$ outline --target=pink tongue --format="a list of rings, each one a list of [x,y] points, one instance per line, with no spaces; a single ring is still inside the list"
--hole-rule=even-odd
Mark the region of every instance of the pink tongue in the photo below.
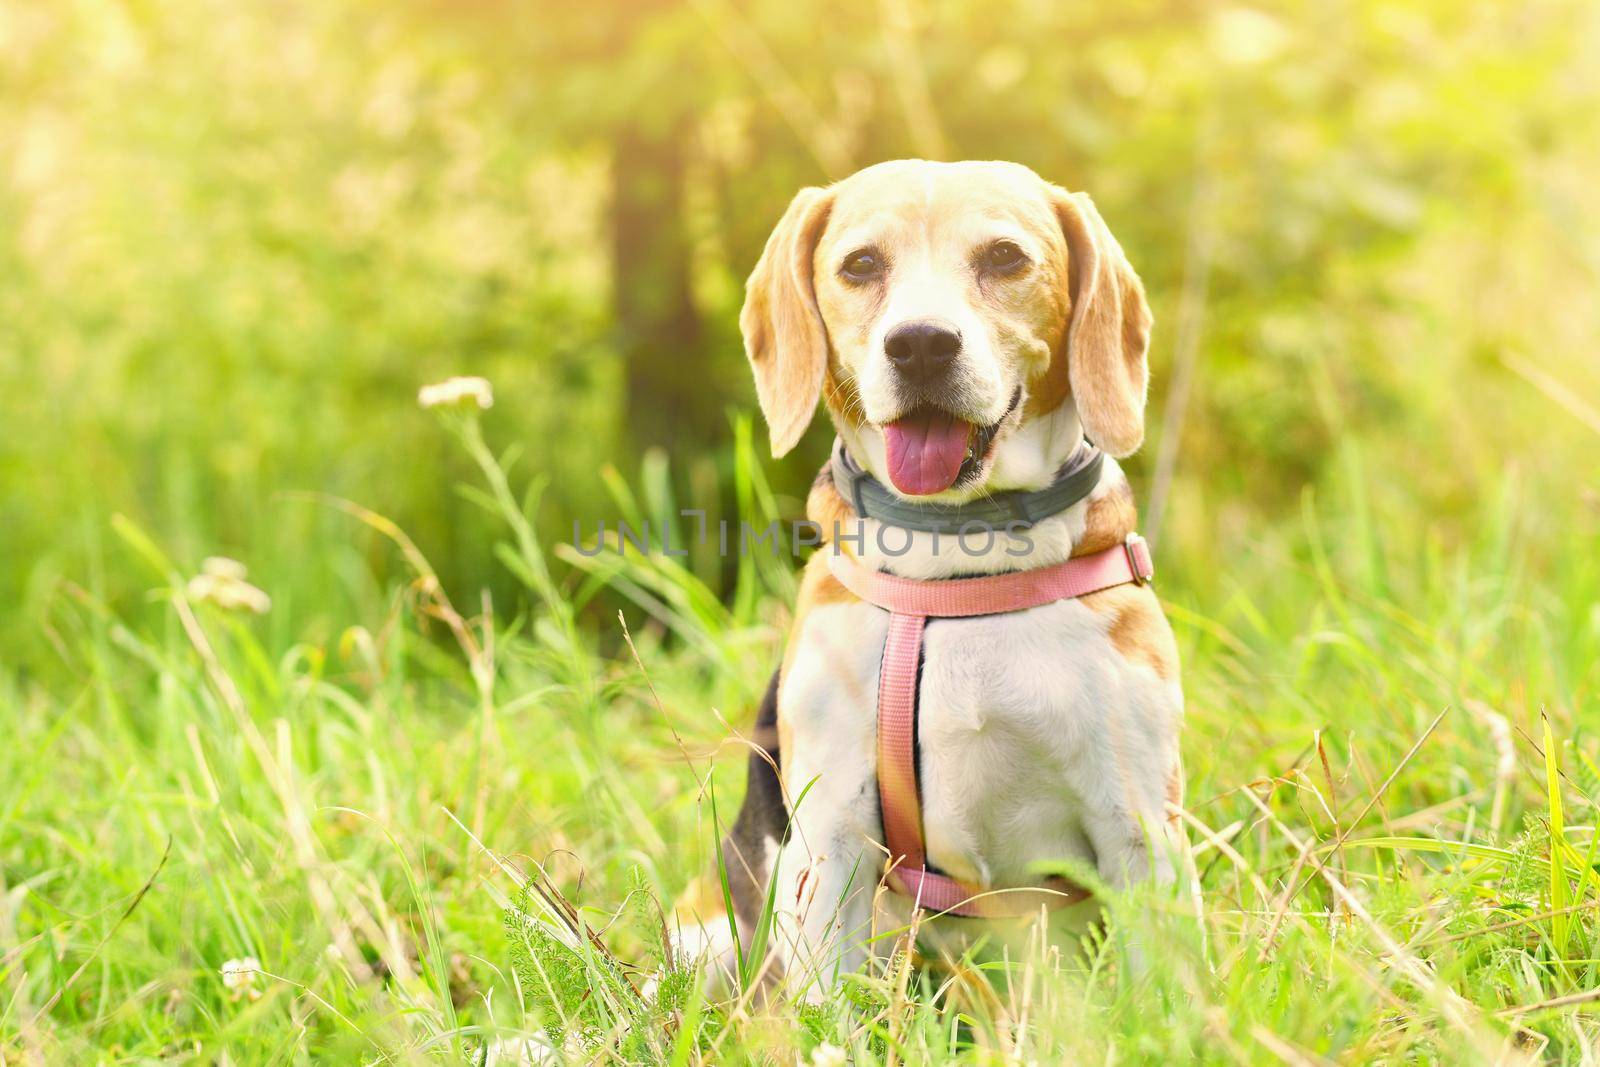
[[[944,412],[919,412],[884,426],[889,477],[897,489],[909,495],[928,495],[946,490],[956,481],[965,453],[971,430],[970,424]]]

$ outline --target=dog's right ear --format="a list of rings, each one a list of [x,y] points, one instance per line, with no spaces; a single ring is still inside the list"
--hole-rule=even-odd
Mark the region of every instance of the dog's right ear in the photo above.
[[[813,274],[813,257],[832,205],[832,192],[814,187],[799,191],[769,238],[748,282],[740,322],[747,355],[753,369],[759,404],[767,422],[773,457],[781,457],[794,447],[810,423],[823,389],[829,349],[825,325],[817,302]]]

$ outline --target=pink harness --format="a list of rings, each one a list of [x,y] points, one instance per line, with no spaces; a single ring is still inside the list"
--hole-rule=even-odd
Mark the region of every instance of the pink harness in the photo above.
[[[1051,879],[1046,886],[984,890],[929,869],[924,846],[916,749],[918,676],[926,621],[930,618],[957,618],[1014,612],[1130,583],[1143,584],[1153,578],[1153,566],[1146,542],[1134,533],[1122,544],[1045,568],[970,578],[915,580],[871,570],[841,552],[830,550],[830,571],[851,593],[891,613],[881,668],[878,702],[878,781],[885,838],[892,862],[887,884],[925,909],[952,915],[997,918],[1036,914],[1040,907],[1061,907],[1088,899],[1087,891],[1061,879]]]

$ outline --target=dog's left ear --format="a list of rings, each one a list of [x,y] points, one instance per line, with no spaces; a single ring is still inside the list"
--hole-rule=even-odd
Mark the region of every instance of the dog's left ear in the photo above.
[[[747,355],[753,369],[759,404],[768,424],[773,457],[780,457],[794,448],[811,421],[822,393],[828,357],[828,337],[815,292],[812,261],[833,202],[831,190],[812,187],[799,191],[771,235],[748,281],[740,321]]]
[[[1148,376],[1148,351],[1152,317],[1140,280],[1088,196],[1052,187],[1052,195],[1070,255],[1071,314],[1066,341],[1070,390],[1087,437],[1107,453],[1120,458],[1136,451],[1142,443]]]

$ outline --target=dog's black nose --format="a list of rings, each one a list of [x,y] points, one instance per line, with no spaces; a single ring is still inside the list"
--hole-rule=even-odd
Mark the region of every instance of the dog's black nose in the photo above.
[[[885,340],[886,355],[897,371],[910,381],[921,382],[933,380],[946,372],[961,348],[961,334],[951,325],[935,320],[918,320],[900,324],[890,331]]]

